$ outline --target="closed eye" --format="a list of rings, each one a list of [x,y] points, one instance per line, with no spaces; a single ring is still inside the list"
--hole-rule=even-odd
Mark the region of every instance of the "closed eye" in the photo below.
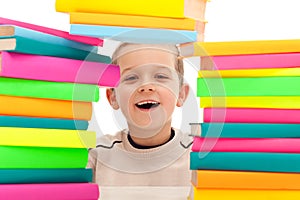
[[[154,77],[158,79],[168,79],[170,78],[166,75],[162,74],[156,74]]]

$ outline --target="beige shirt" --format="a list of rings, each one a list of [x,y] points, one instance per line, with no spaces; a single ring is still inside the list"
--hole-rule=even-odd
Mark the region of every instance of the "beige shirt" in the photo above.
[[[149,149],[137,149],[132,146],[127,138],[128,130],[119,131],[116,135],[106,135],[100,138],[98,143],[97,148],[90,150],[89,157],[88,167],[93,169],[94,175],[94,181],[100,185],[100,194],[103,196],[110,196],[106,191],[112,191],[121,190],[126,187],[125,191],[129,191],[129,188],[148,188],[142,192],[144,197],[146,191],[156,191],[165,191],[170,193],[172,187],[175,192],[184,191],[184,194],[179,194],[186,197],[188,194],[187,188],[191,185],[190,181],[191,177],[191,172],[189,168],[189,154],[193,138],[189,134],[184,134],[179,130],[175,129],[175,135],[172,140],[161,146]],[[157,193],[156,195],[161,196],[168,194]],[[177,194],[177,198],[171,198],[174,199],[180,199]],[[151,192],[152,196],[155,194]]]

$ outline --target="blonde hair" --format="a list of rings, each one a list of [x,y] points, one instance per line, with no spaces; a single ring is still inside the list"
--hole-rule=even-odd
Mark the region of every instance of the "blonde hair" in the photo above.
[[[175,70],[177,71],[180,83],[180,87],[181,86],[183,85],[184,67],[183,61],[179,56],[179,51],[177,46],[176,45],[162,44],[144,44],[126,43],[122,43],[114,52],[112,56],[112,64],[118,65],[118,59],[122,56],[126,54],[137,50],[146,49],[156,49],[168,52],[172,54],[174,54],[175,60]]]

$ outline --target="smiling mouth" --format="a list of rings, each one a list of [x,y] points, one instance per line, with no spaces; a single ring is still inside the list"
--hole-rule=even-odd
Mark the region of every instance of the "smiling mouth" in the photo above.
[[[153,101],[142,101],[144,102],[140,102],[135,104],[137,108],[138,107],[140,109],[147,110],[158,107],[160,104],[159,102]]]

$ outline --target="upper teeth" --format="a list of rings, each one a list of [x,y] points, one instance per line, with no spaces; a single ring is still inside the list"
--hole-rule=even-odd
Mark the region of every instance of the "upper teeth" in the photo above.
[[[152,101],[143,101],[145,102],[141,102],[137,103],[137,105],[150,104],[158,104],[158,102]]]

